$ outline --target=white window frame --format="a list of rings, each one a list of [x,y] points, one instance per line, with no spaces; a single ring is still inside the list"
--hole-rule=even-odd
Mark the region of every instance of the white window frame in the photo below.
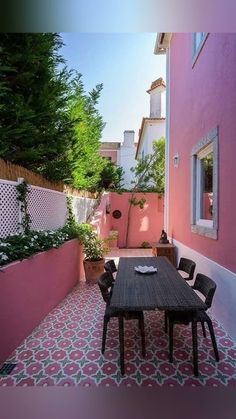
[[[191,154],[192,164],[192,182],[191,205],[191,231],[198,234],[215,239],[217,239],[218,231],[218,128],[215,128],[194,147]],[[201,176],[201,160],[212,151],[213,155],[213,220],[202,219],[200,216],[201,214],[201,201],[202,197]]]
[[[209,34],[210,33],[201,32],[197,32],[192,34],[192,67],[193,67],[202,49]],[[199,39],[197,38],[202,37]]]

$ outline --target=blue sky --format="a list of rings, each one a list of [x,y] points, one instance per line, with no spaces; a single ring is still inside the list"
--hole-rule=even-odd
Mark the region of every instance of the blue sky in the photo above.
[[[91,90],[96,84],[103,83],[104,86],[101,95],[98,108],[106,124],[103,134],[102,141],[119,141],[123,140],[123,134],[124,130],[134,130],[136,141],[143,116],[149,116],[149,95],[145,92],[150,86],[151,82],[161,76],[165,79],[165,56],[157,56],[153,54],[156,37],[156,33],[131,33],[127,34],[119,33],[106,34],[84,33],[63,33],[62,37],[65,44],[61,51],[67,61],[68,67],[78,70],[83,76],[83,83],[87,92]]]

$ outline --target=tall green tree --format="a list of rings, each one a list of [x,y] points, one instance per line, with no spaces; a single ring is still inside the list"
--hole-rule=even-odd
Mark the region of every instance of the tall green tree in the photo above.
[[[76,73],[71,84],[71,95],[68,106],[68,114],[73,126],[73,144],[70,153],[70,161],[73,167],[72,174],[73,182],[74,186],[80,189],[87,189],[92,190],[97,188],[101,178],[101,174],[106,163],[99,153],[100,145],[100,141],[104,124],[103,120],[96,107],[103,87],[102,84],[97,85],[92,91],[87,94],[85,93],[81,74]]]
[[[106,159],[105,158],[106,165],[103,169],[101,173],[101,178],[98,185],[99,189],[120,190],[122,189],[123,185],[123,181],[124,171],[122,167],[117,166],[112,162]]]
[[[107,164],[99,153],[101,136],[104,125],[102,118],[97,109],[98,103],[102,89],[102,84],[97,85],[91,92],[86,93],[82,81],[82,75],[75,71],[67,69],[65,60],[61,54],[62,40],[59,34],[53,33],[13,34],[1,33],[0,39],[0,157],[11,162],[21,165],[45,176],[51,180],[61,180],[80,189],[94,190],[101,187],[103,172]]]
[[[164,193],[165,187],[165,139],[166,138],[162,137],[158,140],[153,141],[153,149],[154,159],[153,164],[150,171],[150,178],[154,186],[155,190],[159,193]]]
[[[24,166],[45,175],[51,179],[60,179],[70,177],[69,161],[67,157],[71,142],[71,123],[66,112],[68,96],[68,81],[71,75],[66,69],[64,60],[59,51],[62,45],[60,36],[54,33],[14,34],[1,33],[0,38],[0,98],[1,102],[0,115],[0,157],[4,159]]]

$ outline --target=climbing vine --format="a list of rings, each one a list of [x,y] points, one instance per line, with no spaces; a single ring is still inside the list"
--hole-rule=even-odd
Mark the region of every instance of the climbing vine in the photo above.
[[[67,206],[67,219],[66,223],[68,226],[72,226],[76,224],[75,217],[73,211],[73,198],[71,196],[67,196],[66,198]]]
[[[24,181],[20,183],[16,186],[17,194],[17,199],[19,203],[20,207],[21,215],[21,223],[19,223],[19,226],[22,227],[24,233],[27,234],[30,232],[31,220],[30,214],[28,212],[28,205],[27,198],[29,193],[31,192],[29,187],[25,180]]]
[[[145,198],[141,198],[139,201],[136,197],[132,197],[134,198],[129,199],[129,203],[134,206],[139,206],[141,210],[142,209],[144,208],[144,203],[145,205],[146,200]]]

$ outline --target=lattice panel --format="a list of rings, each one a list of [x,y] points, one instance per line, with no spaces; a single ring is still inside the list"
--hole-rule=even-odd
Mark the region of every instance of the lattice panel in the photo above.
[[[17,183],[0,183],[0,237],[3,238],[7,237],[10,233],[16,233],[18,229],[18,219],[19,215],[18,206],[17,196],[15,186]]]
[[[31,191],[28,198],[28,210],[31,217],[31,230],[44,230],[55,229],[59,228],[63,226],[65,222],[67,214],[66,196],[65,194],[47,189],[31,186]]]
[[[93,211],[97,204],[98,200],[94,199],[79,197],[75,197],[77,198],[73,198],[73,210],[75,217],[75,218],[78,223],[86,222],[91,214],[93,213]]]

